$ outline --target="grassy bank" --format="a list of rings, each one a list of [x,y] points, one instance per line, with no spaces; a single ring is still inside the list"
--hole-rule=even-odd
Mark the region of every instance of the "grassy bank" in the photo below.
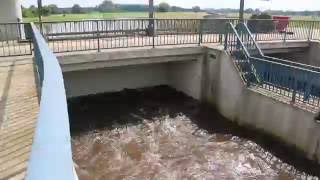
[[[92,12],[94,13],[78,14],[66,14],[65,16],[62,14],[57,14],[44,17],[43,16],[43,21],[65,21],[93,19],[100,19],[121,18],[147,18],[149,13],[145,12],[128,12],[110,13],[106,13]],[[155,16],[157,18],[201,18],[208,13],[201,12],[197,13],[191,12],[167,12],[165,13],[156,13]],[[38,21],[38,17],[33,17],[29,18],[24,18],[24,22],[31,22]]]

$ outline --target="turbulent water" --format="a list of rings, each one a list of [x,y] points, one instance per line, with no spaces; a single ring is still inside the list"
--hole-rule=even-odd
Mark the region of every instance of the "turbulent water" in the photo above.
[[[318,179],[320,168],[315,164],[304,159],[293,150],[266,136],[237,126],[224,119],[213,110],[204,105],[201,105],[196,101],[167,87],[158,87],[138,91],[128,90],[118,93],[99,95],[69,100],[69,110],[71,122],[73,157],[76,164],[76,169],[80,180],[95,179],[108,180],[117,179],[140,180],[149,179],[164,180],[197,179],[279,179],[283,180],[300,179]]]

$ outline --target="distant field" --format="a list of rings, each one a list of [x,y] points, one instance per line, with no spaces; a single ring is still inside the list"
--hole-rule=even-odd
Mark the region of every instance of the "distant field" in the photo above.
[[[110,13],[106,13],[92,12],[94,13],[78,14],[66,14],[64,17],[62,14],[52,15],[44,17],[43,16],[43,21],[65,21],[93,19],[102,19],[123,18],[147,18],[149,13],[145,12],[126,12]],[[158,18],[204,18],[202,17],[208,14],[204,12],[195,13],[193,12],[168,12],[166,13],[155,13],[155,17]],[[291,16],[292,21],[293,20],[320,20],[320,17],[310,16]],[[38,17],[34,17],[30,18],[24,18],[24,22],[31,22],[38,21]],[[238,17],[238,13],[230,13],[225,16],[229,17],[236,18]],[[244,14],[245,18],[250,18],[251,14]]]
[[[291,16],[291,19],[294,20],[320,20],[320,17],[318,16]],[[231,17],[236,18],[240,15],[237,13],[230,13],[226,15],[228,16],[226,17]],[[245,13],[244,16],[246,18],[250,18],[251,14],[249,14]]]
[[[76,20],[95,19],[99,19],[120,18],[147,18],[149,13],[145,12],[130,12],[110,13],[100,13],[94,12],[96,13],[78,14],[66,14],[64,17],[62,14],[54,15],[43,17],[43,21],[59,21]],[[168,12],[166,13],[157,13],[155,14],[156,18],[201,18],[205,15],[207,15],[207,13],[203,12],[196,13],[192,12]],[[30,18],[24,18],[24,22],[31,22],[38,21],[38,17],[34,17]]]

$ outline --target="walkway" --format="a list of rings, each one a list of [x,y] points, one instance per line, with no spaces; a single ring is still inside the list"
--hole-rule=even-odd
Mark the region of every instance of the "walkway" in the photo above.
[[[35,79],[35,73],[32,59],[25,59],[23,60],[13,60],[4,62],[0,62],[0,138],[0,179],[24,179],[26,171],[28,158],[30,153],[34,131],[35,124],[37,117],[39,107]]]

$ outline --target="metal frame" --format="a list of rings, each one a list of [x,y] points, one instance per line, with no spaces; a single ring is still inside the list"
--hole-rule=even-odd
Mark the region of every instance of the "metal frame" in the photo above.
[[[29,40],[28,34],[30,30],[30,24],[28,23],[0,23],[0,57],[18,56],[31,55],[32,53],[32,43],[30,38]]]

